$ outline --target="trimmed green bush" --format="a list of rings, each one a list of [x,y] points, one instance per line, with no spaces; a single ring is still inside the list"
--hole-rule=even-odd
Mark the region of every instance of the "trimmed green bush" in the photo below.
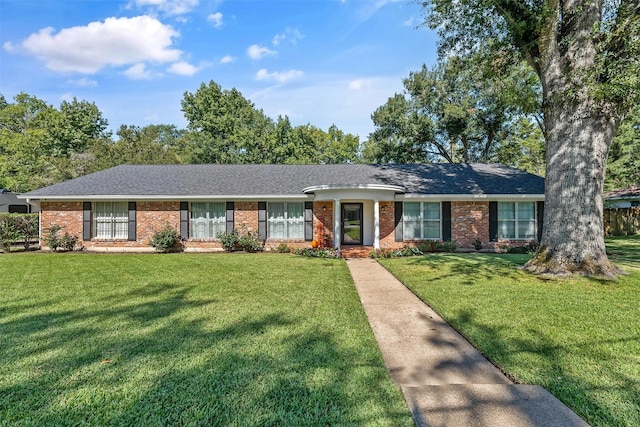
[[[24,246],[25,250],[29,250],[32,241],[38,237],[39,225],[38,214],[1,213],[0,216],[0,249],[6,252],[9,252],[11,244],[18,242],[22,242]]]
[[[174,228],[167,224],[164,228],[156,232],[149,243],[149,245],[155,248],[159,252],[167,252],[175,248],[179,245],[180,241],[180,236],[178,231]]]

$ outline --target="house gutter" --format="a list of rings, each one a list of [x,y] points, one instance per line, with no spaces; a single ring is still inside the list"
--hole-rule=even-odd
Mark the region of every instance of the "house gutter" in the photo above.
[[[214,200],[221,199],[229,201],[240,200],[312,200],[313,195],[301,195],[93,195],[71,196],[54,195],[52,196],[30,196],[21,198],[33,201],[50,200],[79,201],[123,200],[145,200],[149,201],[204,200]]]
[[[429,194],[412,193],[408,194],[396,194],[395,199],[398,200],[435,200],[462,201],[505,200],[536,200],[543,201],[545,197],[544,194]]]

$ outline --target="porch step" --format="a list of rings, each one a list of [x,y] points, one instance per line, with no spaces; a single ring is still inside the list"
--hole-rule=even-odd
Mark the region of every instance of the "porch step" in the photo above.
[[[373,249],[373,246],[360,246],[342,245],[341,250],[343,258],[367,258]]]

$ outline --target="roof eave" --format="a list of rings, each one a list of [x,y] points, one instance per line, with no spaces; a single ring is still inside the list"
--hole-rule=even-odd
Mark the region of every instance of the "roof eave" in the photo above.
[[[423,199],[440,200],[463,201],[492,200],[512,200],[516,199],[527,200],[538,200],[543,201],[545,197],[544,194],[433,194],[411,193],[401,195],[397,195],[395,199]]]

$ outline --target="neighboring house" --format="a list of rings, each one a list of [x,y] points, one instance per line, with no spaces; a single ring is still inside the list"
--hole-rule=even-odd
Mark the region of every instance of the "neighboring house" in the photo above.
[[[627,208],[640,206],[640,186],[632,187],[631,188],[616,190],[604,193],[603,196],[605,208]]]
[[[611,235],[618,236],[640,234],[640,187],[639,186],[607,192],[603,194],[604,202],[604,226],[606,235]]]
[[[77,235],[88,250],[150,250],[148,243],[153,235],[167,224],[179,230],[186,251],[219,250],[218,233],[234,229],[255,231],[269,250],[284,242],[293,247],[309,247],[312,239],[331,247],[366,246],[377,248],[393,248],[419,244],[427,240],[442,241],[455,240],[460,248],[471,248],[476,239],[481,240],[485,248],[496,249],[503,245],[517,245],[539,240],[542,230],[544,179],[503,164],[458,164],[367,165],[355,164],[325,165],[122,165],[24,194],[22,198],[39,201],[41,212],[41,234],[52,225],[60,225],[72,235]]]
[[[18,199],[18,194],[8,192],[8,191],[0,188],[0,213],[26,213],[37,212],[37,210],[32,210],[31,205],[24,200]]]

